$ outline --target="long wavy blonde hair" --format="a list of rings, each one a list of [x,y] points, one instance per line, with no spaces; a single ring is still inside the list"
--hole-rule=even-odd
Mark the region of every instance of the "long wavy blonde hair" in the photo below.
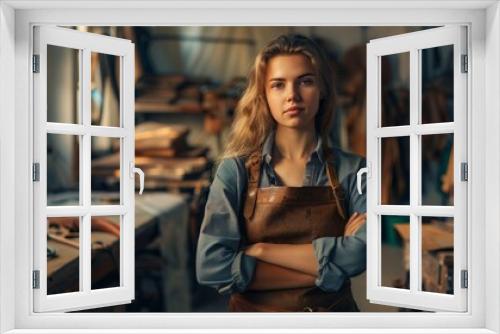
[[[335,98],[332,69],[325,53],[312,39],[294,33],[293,35],[282,35],[274,39],[266,46],[258,54],[248,76],[248,85],[237,105],[235,116],[229,136],[228,143],[219,160],[226,158],[240,156],[247,156],[255,150],[261,147],[265,139],[276,125],[268,106],[265,91],[265,76],[268,63],[271,58],[278,55],[288,55],[301,54],[309,58],[319,77],[320,90],[321,94],[319,109],[315,119],[315,127],[325,144],[327,143],[333,117]]]

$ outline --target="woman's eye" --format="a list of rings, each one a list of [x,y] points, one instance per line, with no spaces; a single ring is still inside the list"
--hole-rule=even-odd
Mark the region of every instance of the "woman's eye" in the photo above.
[[[276,82],[272,84],[271,83],[271,88],[281,88],[285,85],[284,84],[280,82]]]
[[[306,86],[314,84],[314,80],[310,78],[305,78],[307,79],[303,79],[299,82],[303,85],[307,85]]]

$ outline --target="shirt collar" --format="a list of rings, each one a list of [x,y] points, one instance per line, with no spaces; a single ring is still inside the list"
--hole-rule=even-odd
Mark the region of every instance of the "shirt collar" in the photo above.
[[[262,150],[262,154],[261,155],[265,162],[269,164],[271,162],[272,158],[272,151],[274,144],[275,134],[275,130],[271,130],[271,131],[267,136],[263,144]],[[314,150],[311,155],[310,159],[315,155],[318,157],[320,162],[324,164],[323,143],[321,137],[319,135],[317,144]]]

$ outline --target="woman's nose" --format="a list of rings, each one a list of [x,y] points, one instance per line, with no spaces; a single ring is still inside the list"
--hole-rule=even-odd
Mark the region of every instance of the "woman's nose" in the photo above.
[[[287,100],[290,101],[300,101],[301,99],[300,93],[298,85],[294,84],[291,84],[290,86],[289,84],[289,88],[287,92]]]

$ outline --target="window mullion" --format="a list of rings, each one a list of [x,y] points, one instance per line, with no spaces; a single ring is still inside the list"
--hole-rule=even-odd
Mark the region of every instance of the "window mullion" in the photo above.
[[[82,141],[82,147],[81,172],[83,183],[80,188],[83,189],[82,198],[85,213],[81,219],[80,258],[80,281],[82,285],[81,290],[85,293],[90,293],[91,289],[91,217],[90,213],[91,199],[91,137],[90,132],[86,132],[83,136]],[[89,49],[85,48],[82,52],[82,82],[82,123],[85,129],[89,129],[91,122],[91,92],[90,73],[91,53]]]
[[[416,212],[416,210],[420,202],[420,179],[421,171],[419,137],[414,130],[419,123],[419,107],[420,103],[419,84],[420,83],[419,76],[420,69],[419,58],[419,49],[412,49],[410,52],[410,126],[413,130],[410,136],[410,220],[410,291],[414,292],[418,291],[421,284],[421,256],[420,219]]]

